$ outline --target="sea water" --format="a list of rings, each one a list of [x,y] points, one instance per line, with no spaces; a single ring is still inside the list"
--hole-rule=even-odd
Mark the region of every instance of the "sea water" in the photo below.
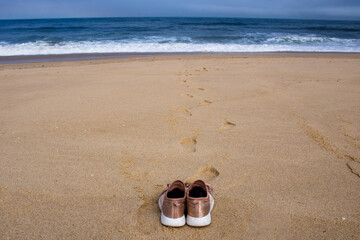
[[[293,20],[279,19],[253,19],[231,18],[74,18],[62,19],[5,20],[0,20],[0,56],[95,53],[149,53],[153,52],[162,53],[185,52],[239,52],[243,53],[250,52],[360,52],[360,21]]]

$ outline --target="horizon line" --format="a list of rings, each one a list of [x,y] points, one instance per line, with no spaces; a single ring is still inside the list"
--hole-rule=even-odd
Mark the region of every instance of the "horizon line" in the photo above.
[[[360,21],[360,19],[335,19],[315,18],[284,18],[278,17],[280,18],[268,17],[225,17],[221,16],[217,17],[212,17],[190,16],[170,16],[172,17],[166,16],[167,17],[161,16],[140,16],[142,17],[128,16],[122,17],[116,16],[118,17],[63,17],[33,18],[0,18],[0,21],[17,20],[32,20],[61,19],[93,19],[114,18],[218,18],[239,19],[266,19],[287,20],[303,20],[330,21]]]

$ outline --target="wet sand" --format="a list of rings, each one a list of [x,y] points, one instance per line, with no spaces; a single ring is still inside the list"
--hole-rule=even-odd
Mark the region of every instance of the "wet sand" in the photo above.
[[[360,54],[229,54],[225,55],[182,55],[138,57],[115,59],[57,62],[10,64],[0,64],[0,239],[360,239]],[[205,228],[193,228],[186,226],[178,229],[161,226],[157,199],[166,184],[176,179],[190,181],[198,178],[204,179],[214,187],[215,206],[212,215],[212,224]]]

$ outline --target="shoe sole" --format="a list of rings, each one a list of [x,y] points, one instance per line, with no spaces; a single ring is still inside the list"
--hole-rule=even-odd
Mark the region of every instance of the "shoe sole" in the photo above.
[[[166,226],[175,227],[181,227],[185,225],[185,221],[186,221],[184,214],[182,217],[178,218],[170,218],[166,217],[162,212],[161,214],[161,223]]]
[[[186,218],[186,224],[190,226],[197,227],[202,227],[207,226],[211,224],[211,212],[214,206],[214,200],[212,196],[210,194],[211,202],[210,210],[209,212],[206,216],[198,218],[189,216],[189,214]]]
[[[162,209],[160,203],[160,199],[158,202],[158,205],[161,211],[161,224],[166,225],[164,226],[177,227],[181,227],[185,225],[186,220],[185,215],[179,218],[171,218],[167,217],[163,214]]]

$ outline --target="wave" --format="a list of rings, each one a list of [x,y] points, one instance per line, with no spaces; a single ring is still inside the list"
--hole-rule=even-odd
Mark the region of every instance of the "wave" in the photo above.
[[[333,45],[316,45],[282,44],[271,44],[267,43],[257,44],[240,44],[230,43],[226,44],[218,43],[190,43],[168,42],[158,43],[160,42],[118,42],[114,41],[102,42],[93,42],[89,41],[79,42],[65,42],[54,44],[41,41],[36,42],[17,44],[11,44],[0,42],[0,56],[34,55],[61,54],[92,53],[127,53],[132,52],[136,53],[147,52],[222,52],[279,52],[294,52],[298,51],[303,52],[360,52],[360,44],[350,45],[339,44]]]
[[[307,36],[298,36],[292,35],[294,36],[280,36],[269,38],[265,41],[268,43],[281,43],[300,44],[304,44],[321,43],[325,43],[323,44],[329,43],[350,44],[360,40],[351,39],[347,39],[331,38],[327,37]]]

